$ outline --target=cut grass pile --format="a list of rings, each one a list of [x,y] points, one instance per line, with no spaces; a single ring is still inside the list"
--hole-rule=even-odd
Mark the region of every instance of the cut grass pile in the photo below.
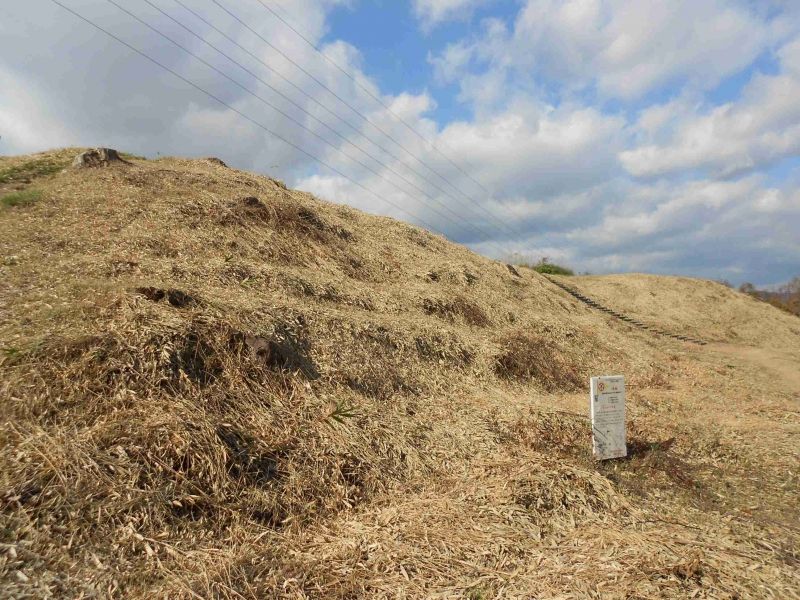
[[[495,370],[499,377],[525,382],[534,382],[549,391],[577,389],[583,382],[577,365],[571,363],[567,353],[560,351],[550,339],[521,331],[509,333],[502,341],[503,350],[497,359]]]

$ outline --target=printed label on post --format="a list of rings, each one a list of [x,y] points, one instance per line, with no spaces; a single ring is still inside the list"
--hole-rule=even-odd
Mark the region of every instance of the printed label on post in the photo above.
[[[624,376],[601,376],[590,378],[590,399],[593,446],[593,455],[598,460],[603,460],[623,457],[627,456],[626,440]]]

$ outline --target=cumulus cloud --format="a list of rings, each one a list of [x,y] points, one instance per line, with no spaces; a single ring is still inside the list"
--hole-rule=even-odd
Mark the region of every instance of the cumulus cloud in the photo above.
[[[620,154],[621,163],[632,175],[652,177],[682,170],[705,169],[715,176],[727,177],[759,168],[800,152],[800,103],[796,102],[800,89],[800,76],[795,63],[800,42],[794,41],[780,51],[782,72],[774,76],[758,74],[745,86],[739,99],[721,105],[701,108],[682,102],[673,102],[643,110],[638,124],[645,135],[645,142]]]
[[[357,180],[383,197],[394,198],[410,211],[449,236],[468,242],[479,242],[492,234],[495,254],[502,248],[517,248],[531,230],[567,226],[561,219],[572,212],[566,208],[577,201],[568,195],[600,183],[617,167],[613,148],[619,147],[623,121],[616,117],[605,116],[592,109],[543,107],[519,104],[481,123],[456,122],[435,133],[431,140],[462,168],[457,169],[438,153],[428,151],[426,161],[431,169],[447,176],[438,180],[427,170],[416,165],[417,175],[406,173],[411,181],[431,196],[412,193],[410,197],[396,196],[397,189],[386,180],[397,181],[397,187],[409,189],[408,185],[395,177],[386,168],[379,171],[380,177],[363,171]],[[340,178],[332,175],[310,177],[299,182],[301,186],[323,196],[335,189],[337,198],[346,198],[361,207],[374,205],[374,198],[356,185],[343,183]],[[547,207],[560,196],[561,210],[554,212]],[[404,145],[414,145],[413,135],[408,133],[403,138]],[[393,162],[390,166],[398,171],[403,170],[403,163]],[[573,227],[583,215],[571,213]],[[486,219],[486,210],[497,216],[494,221]],[[423,121],[420,112],[416,123]]]
[[[13,151],[22,153],[41,148],[41,136],[43,131],[49,132],[48,142],[56,146],[67,146],[73,144],[77,132],[71,131],[61,123],[48,107],[47,98],[38,93],[33,86],[13,73],[6,70],[0,64],[0,87],[4,92],[0,99],[0,141]],[[24,120],[19,117],[23,114],[27,115]]]
[[[588,270],[603,272],[616,269],[692,274],[714,278],[728,277],[739,280],[745,278],[764,284],[764,272],[770,272],[775,281],[786,280],[796,271],[800,254],[800,241],[795,232],[800,219],[800,193],[797,189],[769,187],[761,177],[753,176],[734,181],[695,181],[676,186],[665,182],[650,184],[627,183],[626,201],[605,200],[599,218],[588,224],[561,232],[549,239],[553,246],[571,248],[568,260]]]
[[[413,10],[416,16],[426,30],[431,28],[444,21],[456,18],[464,19],[478,6],[489,4],[492,0],[413,0]]]
[[[451,45],[433,59],[440,73],[453,79],[475,68],[511,70],[514,76],[546,81],[573,91],[592,87],[605,97],[633,100],[667,85],[678,83],[700,89],[712,88],[726,77],[747,66],[773,43],[777,30],[784,34],[788,26],[755,13],[745,5],[719,0],[643,0],[633,3],[622,0],[527,0],[509,29],[493,24],[466,45],[463,41]]]

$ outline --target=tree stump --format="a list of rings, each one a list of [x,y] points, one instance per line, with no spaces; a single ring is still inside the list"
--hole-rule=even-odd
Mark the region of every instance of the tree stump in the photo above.
[[[96,148],[83,152],[74,158],[72,165],[73,168],[91,168],[104,166],[108,166],[114,163],[128,164],[128,162],[122,159],[116,150],[108,148]]]

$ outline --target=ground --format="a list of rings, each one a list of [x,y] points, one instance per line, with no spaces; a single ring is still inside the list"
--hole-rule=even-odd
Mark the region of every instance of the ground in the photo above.
[[[83,170],[69,167],[77,149],[0,159],[0,195],[25,192],[30,201],[0,205],[0,445],[0,595],[5,597],[234,598],[798,598],[798,480],[800,319],[711,281],[637,274],[559,279],[604,305],[664,331],[709,341],[704,347],[645,331],[584,305],[541,274],[489,260],[423,230],[288,190],[281,182],[229,168],[218,160],[140,159]],[[604,463],[592,460],[588,416],[588,377],[623,373],[627,382],[629,457]]]

